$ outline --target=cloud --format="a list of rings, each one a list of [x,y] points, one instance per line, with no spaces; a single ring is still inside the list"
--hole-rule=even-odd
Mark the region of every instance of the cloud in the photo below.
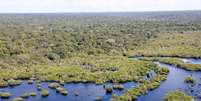
[[[167,10],[201,10],[201,0],[0,0],[0,12],[89,12],[118,11],[148,11]]]

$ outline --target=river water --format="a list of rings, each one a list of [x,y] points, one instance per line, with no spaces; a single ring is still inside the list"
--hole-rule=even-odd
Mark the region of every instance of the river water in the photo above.
[[[148,94],[140,96],[138,99],[138,101],[162,101],[163,96],[168,92],[174,90],[179,90],[183,91],[187,94],[193,96],[196,100],[201,101],[201,100],[198,96],[199,93],[201,93],[201,72],[196,72],[188,71],[175,67],[171,65],[163,64],[164,63],[154,62],[157,64],[161,67],[169,68],[170,72],[168,75],[167,80],[162,83],[161,84],[158,88],[152,91],[148,92]],[[190,75],[192,75],[196,80],[196,85],[192,87],[189,87],[189,85],[185,83],[184,82],[185,78]],[[191,64],[201,64],[201,59],[181,59],[185,62]]]

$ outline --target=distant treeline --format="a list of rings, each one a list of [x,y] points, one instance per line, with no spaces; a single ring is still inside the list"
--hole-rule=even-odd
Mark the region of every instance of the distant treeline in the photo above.
[[[201,11],[184,11],[182,12],[161,12],[127,13],[91,13],[47,14],[0,14],[0,55],[1,59],[13,60],[23,64],[28,63],[36,64],[54,60],[67,59],[67,58],[77,54],[98,55],[96,54],[118,55],[122,55],[126,56],[128,51],[138,49],[138,47],[143,45],[148,39],[158,37],[159,33],[183,33],[187,31],[201,31]]]

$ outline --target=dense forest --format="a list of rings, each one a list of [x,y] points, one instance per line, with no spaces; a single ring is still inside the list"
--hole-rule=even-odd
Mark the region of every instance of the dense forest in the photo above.
[[[148,40],[154,40],[158,37],[162,35],[168,35],[171,33],[199,32],[201,29],[201,18],[200,20],[201,12],[199,11],[185,11],[181,12],[160,12],[130,13],[101,13],[65,14],[0,14],[0,52],[1,60],[0,58],[1,65],[24,64],[22,65],[38,64],[59,61],[62,59],[67,59],[74,56],[78,54],[93,55],[101,54],[114,55],[120,55],[127,56],[131,52],[135,52],[135,50],[139,50],[139,47],[144,46]]]

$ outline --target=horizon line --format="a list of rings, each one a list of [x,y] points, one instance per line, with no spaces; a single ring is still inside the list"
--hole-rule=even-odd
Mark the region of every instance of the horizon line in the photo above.
[[[44,11],[38,12],[33,11],[35,12],[0,12],[0,14],[52,14],[50,13],[55,14],[62,14],[67,13],[72,14],[73,13],[77,14],[82,13],[87,13],[85,14],[90,13],[144,13],[148,12],[146,13],[153,12],[157,12],[155,13],[160,12],[178,12],[193,11],[201,11],[201,9],[197,9],[193,10],[157,10],[143,11],[82,11],[68,12],[55,12],[57,11],[53,12],[55,11],[44,12],[46,11],[42,12]]]

